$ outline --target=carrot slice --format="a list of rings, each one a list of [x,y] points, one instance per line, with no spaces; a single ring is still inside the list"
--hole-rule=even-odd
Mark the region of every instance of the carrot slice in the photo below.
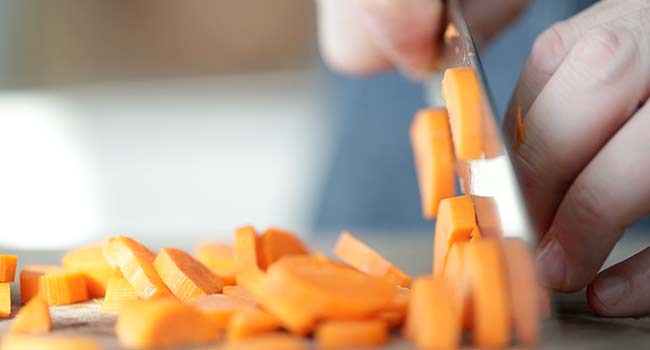
[[[456,304],[459,309],[459,313],[461,318],[461,328],[464,330],[471,330],[473,322],[473,315],[471,293],[471,288],[465,264],[466,248],[468,242],[460,242],[455,244],[450,248],[447,262],[443,274],[452,285],[456,295]]]
[[[5,318],[10,316],[11,312],[11,298],[10,283],[0,283],[0,318]]]
[[[231,246],[219,243],[204,243],[197,246],[194,253],[195,258],[211,270],[216,275],[221,278],[225,285],[235,285],[236,281],[235,277],[236,273],[233,250]]]
[[[473,160],[482,158],[484,137],[483,132],[483,113],[484,103],[483,98],[476,73],[472,67],[457,67],[450,68],[445,71],[442,83],[442,94],[446,104],[450,119],[451,132],[456,156],[456,158],[463,160]]]
[[[34,349],[45,350],[96,350],[101,348],[100,344],[95,339],[88,337],[84,337],[64,335],[38,335],[16,334],[8,334],[3,337],[0,348],[4,350],[30,350]]]
[[[309,348],[307,343],[303,338],[284,333],[273,333],[271,334],[266,334],[233,342],[228,343],[224,350],[241,350],[262,349],[285,350],[305,350]]]
[[[514,239],[506,239],[503,244],[504,253],[509,280],[510,294],[512,305],[512,318],[515,335],[519,343],[523,345],[533,345],[539,343],[540,333],[539,325],[540,317],[540,310],[539,303],[541,291],[536,275],[534,260],[528,247],[523,241]]]
[[[258,238],[254,228],[251,226],[245,226],[236,229],[235,233],[234,254],[234,260],[237,273],[253,269],[254,270],[260,269],[262,265],[258,250]]]
[[[301,240],[293,234],[293,233],[275,228],[269,228],[264,233],[259,240],[262,258],[264,264],[263,268],[266,268],[285,255],[308,255],[308,250]]]
[[[404,321],[405,316],[405,312],[391,311],[383,311],[378,313],[376,317],[386,323],[389,328],[396,328],[402,325]]]
[[[31,299],[26,305],[21,308],[12,322],[10,329],[11,332],[16,333],[45,333],[50,332],[52,325],[48,304],[47,304],[46,300],[38,296]]]
[[[350,320],[344,321],[332,320],[321,323],[315,330],[315,338],[316,342],[319,346],[324,348],[347,347],[366,347],[384,345],[387,341],[389,336],[388,331],[388,327],[384,321],[376,319],[372,320]]]
[[[460,319],[453,286],[442,277],[424,277],[414,280],[411,299],[409,306],[407,324],[405,331],[405,335],[414,341],[419,347],[428,348],[453,349],[458,348],[461,338]]]
[[[423,215],[427,219],[435,218],[437,214],[439,203],[442,199],[454,196],[455,192],[454,177],[454,171],[455,163],[453,147],[447,111],[442,108],[420,110],[415,116],[410,129],[410,135],[421,198]]]
[[[255,304],[240,298],[232,296],[220,294],[212,294],[199,296],[191,301],[191,304],[195,306],[205,314],[210,317],[217,326],[221,329],[225,329],[232,315],[239,311],[251,309],[255,309]]]
[[[509,344],[511,335],[511,313],[507,279],[507,273],[504,261],[501,241],[493,239],[471,241],[466,245],[465,260],[466,269],[471,286],[471,295],[473,307],[474,344],[481,347],[502,346]]]
[[[153,264],[161,279],[174,295],[182,301],[187,301],[199,295],[217,293],[221,292],[223,285],[223,281],[215,275],[206,267],[186,252],[176,248],[163,248],[155,259]]]
[[[120,342],[125,346],[138,348],[193,345],[203,344],[217,339],[219,335],[219,326],[208,316],[204,314],[196,307],[171,298],[154,298],[156,299],[134,301],[125,306],[120,312],[115,325],[115,331]]]
[[[14,255],[0,255],[0,283],[12,282],[14,281],[16,268],[18,257]]]
[[[409,286],[410,281],[410,277],[404,273],[377,252],[356,238],[348,232],[341,232],[334,249],[334,255],[346,263],[362,272],[375,277],[384,277],[403,287]]]
[[[27,303],[32,298],[37,295],[41,296],[46,300],[49,305],[62,305],[85,301],[89,299],[84,275],[77,271],[68,271],[62,268],[55,266],[33,265],[29,266],[25,266],[21,269],[20,276],[21,300],[23,304]]]
[[[109,237],[104,244],[103,249],[103,254],[109,263],[118,268],[124,277],[131,285],[141,298],[146,299],[154,297],[171,296],[171,292],[160,278],[153,264],[156,255],[143,245],[134,239],[124,236],[117,236],[115,237]]]
[[[236,341],[257,335],[274,331],[280,328],[280,323],[275,317],[268,313],[261,310],[251,309],[237,311],[230,319],[227,329],[227,337],[228,341]]]
[[[403,287],[397,286],[395,289],[395,293],[393,297],[389,302],[385,308],[386,311],[406,312],[407,307],[410,299],[411,290]]]
[[[470,195],[463,195],[442,200],[440,204],[439,213],[436,224],[435,230],[433,266],[434,276],[443,272],[451,245],[456,242],[470,240],[472,232],[476,226],[475,212],[473,203]]]
[[[109,280],[104,301],[103,299],[101,310],[107,313],[119,313],[123,306],[138,299],[138,295],[128,281],[123,276],[119,275],[120,276],[114,276]]]
[[[235,297],[240,298],[254,305],[256,304],[256,300],[254,294],[244,287],[239,285],[237,286],[227,286],[223,288],[223,295],[229,295]]]
[[[107,285],[110,278],[120,273],[109,265],[103,255],[101,244],[78,248],[70,251],[65,254],[62,259],[62,265],[65,269],[72,270],[76,270],[82,273],[85,278],[89,296],[91,298],[100,298],[105,296]]]

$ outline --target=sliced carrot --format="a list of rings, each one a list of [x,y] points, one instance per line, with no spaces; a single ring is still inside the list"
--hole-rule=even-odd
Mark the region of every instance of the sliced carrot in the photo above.
[[[233,314],[239,311],[251,309],[255,309],[255,304],[240,298],[232,296],[220,294],[212,294],[199,296],[190,302],[205,314],[212,318],[213,322],[221,329],[226,329],[227,326],[230,319]]]
[[[502,238],[503,234],[498,207],[494,197],[489,197],[472,195],[471,197],[474,206],[477,224],[485,238]]]
[[[317,344],[321,347],[325,348],[348,347],[366,347],[383,345],[388,341],[389,333],[387,325],[384,321],[376,319],[372,320],[348,320],[344,321],[332,320],[321,323],[315,330],[315,339]]]
[[[483,133],[484,111],[484,99],[479,84],[478,78],[476,73],[472,67],[457,67],[450,68],[445,71],[442,83],[442,94],[446,104],[450,119],[451,132],[456,156],[456,158],[463,160],[471,160],[480,159],[483,154],[483,149],[484,137]]]
[[[193,305],[184,303],[172,298],[154,298],[156,299],[134,301],[126,305],[120,312],[115,325],[115,330],[120,343],[126,346],[138,348],[193,345],[204,344],[216,340],[219,336],[219,326],[210,318]]]
[[[204,243],[197,246],[194,253],[195,258],[207,267],[216,275],[222,279],[225,285],[235,285],[236,281],[235,277],[236,273],[233,250],[231,246],[219,243]]]
[[[377,252],[356,238],[348,232],[341,232],[334,249],[334,255],[346,263],[362,272],[375,277],[385,277],[397,284],[403,287],[409,286],[410,281],[410,277],[404,273]]]
[[[309,348],[307,343],[303,338],[283,333],[272,333],[270,334],[266,334],[233,342],[228,343],[224,350],[241,350],[262,349],[285,350],[305,350]]]
[[[100,344],[93,338],[89,337],[85,337],[65,335],[38,335],[16,334],[8,334],[3,337],[0,348],[4,350],[31,350],[35,349],[44,350],[97,350],[101,348]]]
[[[240,298],[255,305],[256,301],[254,294],[244,287],[240,285],[236,286],[227,286],[223,288],[223,295],[229,295],[235,297]]]
[[[376,317],[386,323],[389,328],[396,328],[402,325],[404,321],[405,316],[405,312],[391,311],[383,311],[378,313]]]
[[[0,318],[5,318],[10,316],[11,312],[11,292],[9,283],[5,282],[6,283],[0,283]]]
[[[104,301],[103,299],[101,310],[107,313],[117,313],[127,304],[138,299],[138,294],[123,276],[119,275],[120,276],[114,276],[109,280]]]
[[[452,349],[458,348],[461,338],[460,317],[453,287],[444,277],[424,277],[414,280],[411,299],[409,306],[406,334],[418,347],[429,348]]]
[[[476,226],[475,212],[473,203],[470,195],[464,195],[445,199],[441,201],[435,229],[433,267],[434,275],[438,275],[443,271],[451,245],[455,242],[471,240],[471,235],[473,230]]]
[[[21,308],[14,319],[11,324],[10,331],[14,333],[45,333],[50,332],[52,325],[49,309],[49,307],[45,299],[39,296],[33,298],[25,305]]]
[[[407,308],[411,293],[410,289],[398,286],[395,288],[395,293],[392,299],[390,300],[385,309],[387,311],[405,312]]]
[[[439,203],[442,199],[455,196],[454,173],[455,159],[447,111],[442,108],[420,110],[415,116],[410,129],[410,135],[421,198],[423,215],[427,219],[435,218],[437,214]]]
[[[501,346],[509,344],[511,336],[511,311],[506,268],[504,261],[501,241],[494,239],[484,239],[470,242],[466,245],[465,258],[466,269],[471,286],[471,295],[473,307],[473,314],[474,344],[480,347]]]
[[[16,268],[18,257],[14,255],[0,255],[0,283],[12,282],[14,281]]]
[[[172,293],[181,301],[187,301],[199,295],[207,294],[220,293],[223,287],[223,281],[197,260],[187,253],[177,248],[163,248],[154,260],[154,266],[159,276]]]
[[[89,300],[86,284],[86,280],[84,275],[77,271],[68,271],[62,268],[55,266],[32,265],[30,266],[25,266],[21,269],[20,276],[21,300],[23,304],[27,303],[32,298],[37,295],[41,296],[46,300],[49,305],[63,305]]]
[[[255,336],[261,334],[275,331],[280,328],[280,323],[275,317],[265,311],[253,309],[248,309],[246,310],[238,311],[231,317],[227,327],[227,337],[228,341],[236,341]]]
[[[245,226],[236,229],[235,233],[234,254],[234,260],[237,273],[253,269],[253,270],[261,268],[260,259],[258,251],[258,238],[255,229],[251,226]]]
[[[522,345],[533,345],[539,343],[540,333],[539,325],[540,319],[540,310],[539,303],[541,291],[536,276],[535,266],[534,260],[528,246],[523,241],[515,239],[508,239],[503,242],[503,247],[505,259],[509,280],[509,292],[512,305],[512,319],[514,331],[518,342]]]
[[[62,265],[65,269],[72,270],[76,270],[82,273],[86,279],[86,283],[88,290],[89,298],[100,298],[105,296],[107,284],[110,278],[120,273],[109,265],[102,253],[102,245],[98,244],[90,246],[78,248],[70,251],[65,254],[62,259]]]
[[[466,271],[465,263],[466,249],[468,242],[460,242],[455,244],[450,248],[446,266],[443,274],[452,285],[455,292],[457,301],[456,304],[459,309],[459,313],[461,316],[461,326],[463,330],[471,330],[473,322],[473,314],[471,294],[471,288],[468,275]]]
[[[292,233],[287,231],[274,228],[268,228],[259,239],[261,253],[264,264],[263,268],[266,268],[282,257],[288,255],[308,255],[308,250],[301,240]]]
[[[141,298],[146,299],[154,297],[171,296],[171,292],[161,279],[154,266],[155,254],[139,242],[131,238],[124,236],[115,236],[107,239],[103,247],[103,254],[109,263],[118,268],[126,279]]]

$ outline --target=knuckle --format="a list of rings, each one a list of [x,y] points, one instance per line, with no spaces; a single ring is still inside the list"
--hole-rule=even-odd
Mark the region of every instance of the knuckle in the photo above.
[[[611,210],[611,206],[607,198],[606,191],[601,191],[597,190],[588,182],[579,177],[574,183],[568,195],[568,204],[571,211],[569,214],[575,216],[572,221],[586,225],[599,225],[593,227],[611,228],[615,226],[610,214]],[[598,232],[603,230],[594,230]]]
[[[535,41],[532,47],[530,59],[531,66],[540,73],[550,77],[555,71],[566,56],[569,49],[566,43],[565,37],[570,29],[569,22],[563,21],[556,23],[542,33]]]

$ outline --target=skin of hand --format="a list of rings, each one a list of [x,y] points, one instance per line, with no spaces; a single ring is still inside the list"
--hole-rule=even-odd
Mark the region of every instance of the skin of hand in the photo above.
[[[557,291],[572,292],[587,287],[587,299],[595,313],[606,316],[634,316],[650,314],[650,249],[646,249],[626,260],[599,273],[601,267],[625,229],[650,212],[650,104],[646,103],[650,94],[650,1],[605,0],[566,20],[557,23],[540,35],[534,44],[512,99],[505,123],[505,134],[515,139],[515,112],[518,108],[523,119],[523,142],[513,145],[515,162],[537,231],[544,233],[539,246],[538,261],[544,283]]]

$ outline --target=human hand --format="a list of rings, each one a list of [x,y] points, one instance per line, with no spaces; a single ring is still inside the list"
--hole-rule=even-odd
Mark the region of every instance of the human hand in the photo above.
[[[397,67],[412,78],[421,77],[430,70],[437,53],[435,42],[440,36],[443,13],[443,0],[318,0],[319,18],[319,41],[323,58],[334,69],[344,73],[355,74],[370,74]],[[467,20],[479,46],[489,40],[518,15],[527,3],[527,0],[464,0],[463,5]]]
[[[519,104],[523,115],[524,135],[523,142],[515,146],[515,161],[537,230],[543,233],[538,260],[546,285],[559,291],[572,292],[588,286],[587,295],[590,306],[598,314],[609,316],[632,316],[650,313],[650,248],[598,274],[599,270],[626,228],[650,212],[650,105],[646,103],[650,94],[650,3],[643,1],[616,1],[602,1],[570,19],[557,23],[540,36],[535,43],[512,100],[506,123],[506,135],[515,135],[515,106]]]

